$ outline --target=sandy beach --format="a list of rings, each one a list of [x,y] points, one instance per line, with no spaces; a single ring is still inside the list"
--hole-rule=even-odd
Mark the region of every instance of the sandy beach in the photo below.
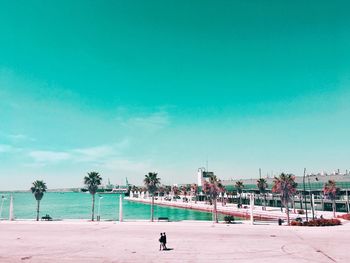
[[[102,222],[71,221],[49,222],[19,221],[9,222],[4,220],[0,224],[1,241],[0,250],[0,262],[297,262],[350,262],[350,257],[347,247],[350,241],[350,224],[334,227],[321,227],[317,228],[303,227],[292,227],[273,225],[250,225],[246,222],[239,224],[214,224],[210,222]],[[159,245],[158,240],[160,231],[167,233],[169,251],[159,251]]]

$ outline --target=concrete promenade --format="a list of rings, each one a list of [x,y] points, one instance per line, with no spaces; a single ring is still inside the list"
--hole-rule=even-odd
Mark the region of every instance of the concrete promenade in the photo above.
[[[350,262],[350,254],[347,249],[350,242],[350,224],[333,227],[294,227],[271,225],[227,224],[214,224],[210,222],[126,222],[119,223],[109,222],[66,221],[52,222],[17,221],[11,222],[3,220],[0,224],[1,241],[0,246],[0,262],[158,262],[175,262],[179,263],[188,262],[288,262]],[[168,241],[167,246],[173,250],[159,252],[159,245],[158,240],[160,232],[166,232]]]
[[[180,208],[191,209],[201,211],[212,212],[213,206],[205,203],[206,202],[182,202],[181,200],[173,201],[169,201],[162,199],[158,199],[154,201],[156,205],[176,207]],[[277,223],[277,218],[286,219],[286,213],[281,211],[279,207],[266,207],[266,210],[263,210],[261,206],[254,205],[253,214],[255,220],[276,220]],[[236,204],[227,204],[223,206],[219,201],[217,207],[218,212],[224,214],[233,215],[239,217],[245,218],[249,218],[250,214],[250,205],[244,205],[243,208],[238,208]],[[325,218],[333,218],[333,212],[327,211],[316,211],[315,214],[316,217],[320,217],[321,215]],[[151,203],[151,198],[142,198],[128,197],[124,199],[135,202]],[[294,213],[294,210],[290,208],[290,216],[291,220],[297,217],[301,217],[305,221],[305,215],[299,215],[298,213]],[[310,210],[308,212],[308,217],[312,219],[312,214]],[[340,215],[345,214],[337,212],[336,215]]]

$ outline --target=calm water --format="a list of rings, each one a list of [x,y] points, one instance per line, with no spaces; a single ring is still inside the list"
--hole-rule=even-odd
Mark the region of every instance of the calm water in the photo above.
[[[91,216],[91,195],[86,193],[54,193],[50,192],[45,194],[41,202],[40,209],[40,216],[48,214],[55,219],[89,219]],[[186,220],[212,220],[211,213],[169,207],[155,206],[155,218],[160,217],[168,217],[171,221]],[[15,218],[20,219],[32,219],[36,217],[36,201],[32,193],[13,193],[14,201],[14,210]],[[119,195],[115,194],[102,195],[100,210],[101,216],[101,220],[117,220],[119,211]],[[123,200],[123,215],[124,219],[150,219],[150,205],[146,204],[131,202]],[[3,208],[1,217],[7,219],[9,214],[10,193],[0,193],[0,196],[5,195],[6,199],[3,204]],[[99,198],[96,194],[95,215],[97,215]],[[222,220],[224,216],[220,215],[218,219]]]

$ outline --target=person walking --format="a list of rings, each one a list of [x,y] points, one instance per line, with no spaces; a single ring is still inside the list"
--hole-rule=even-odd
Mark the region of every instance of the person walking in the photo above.
[[[167,250],[166,244],[167,242],[166,234],[164,231],[163,236],[163,250]]]
[[[164,238],[163,233],[160,233],[160,238],[159,239],[160,245],[159,250],[162,250],[162,247],[164,250]]]

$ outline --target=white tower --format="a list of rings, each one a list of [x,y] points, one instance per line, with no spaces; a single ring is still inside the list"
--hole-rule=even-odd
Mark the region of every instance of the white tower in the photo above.
[[[203,186],[204,183],[203,172],[205,172],[205,168],[201,167],[203,168],[198,168],[197,175],[197,182],[198,186]]]

